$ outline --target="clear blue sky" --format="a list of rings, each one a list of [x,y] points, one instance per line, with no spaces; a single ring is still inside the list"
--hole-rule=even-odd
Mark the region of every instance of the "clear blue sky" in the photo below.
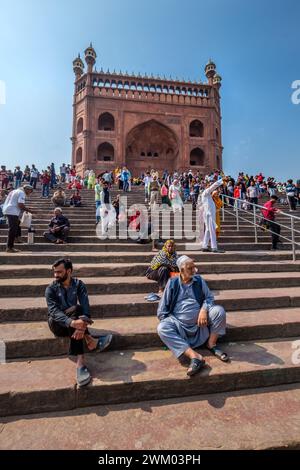
[[[177,0],[41,0],[0,0],[0,79],[6,83],[6,105],[0,105],[0,163],[12,168],[16,165],[36,162],[40,170],[53,160],[57,164],[70,161],[73,81],[72,60],[92,42],[98,54],[97,67],[176,76],[204,80],[204,67],[210,56],[216,62],[218,71],[223,76],[223,85],[221,89],[223,122],[224,170],[234,175],[241,169],[252,173],[261,170],[269,175],[300,178],[299,138],[300,134],[300,105],[293,105],[291,99],[292,92],[291,85],[294,80],[300,80],[299,46],[300,42],[300,2],[295,0],[191,0],[184,2]]]

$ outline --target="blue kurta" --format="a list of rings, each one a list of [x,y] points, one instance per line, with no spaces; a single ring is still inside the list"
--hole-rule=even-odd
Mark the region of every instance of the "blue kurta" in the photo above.
[[[171,312],[169,309],[172,302],[171,296],[175,294],[172,285],[172,280],[168,282],[163,296],[159,305],[157,314],[160,321],[158,328],[158,333],[160,337],[176,357],[180,357],[188,348],[196,348],[204,344],[209,337],[210,333],[214,333],[218,335],[224,335],[226,328],[226,314],[224,309],[220,306],[214,305],[214,298],[205,281],[199,276],[194,276],[190,283],[184,284],[179,277],[179,287],[176,302]],[[197,323],[199,314],[201,308],[205,308],[208,313],[208,327],[199,327]],[[196,282],[202,286],[202,300],[196,298],[194,286]]]

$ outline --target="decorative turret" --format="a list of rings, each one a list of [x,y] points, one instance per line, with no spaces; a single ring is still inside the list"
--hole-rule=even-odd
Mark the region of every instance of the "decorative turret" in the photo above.
[[[95,65],[96,61],[97,55],[92,45],[92,43],[90,43],[90,45],[85,51],[85,60],[87,64],[88,68],[88,73],[92,73],[93,71],[93,66]]]
[[[213,85],[219,90],[221,86],[222,77],[218,74],[216,74],[213,79]]]
[[[213,79],[216,73],[216,66],[214,62],[210,59],[205,68],[205,73],[208,80],[208,82],[211,86],[213,83]]]
[[[79,53],[78,56],[73,62],[73,70],[77,81],[80,78],[84,72],[84,64],[81,58]]]

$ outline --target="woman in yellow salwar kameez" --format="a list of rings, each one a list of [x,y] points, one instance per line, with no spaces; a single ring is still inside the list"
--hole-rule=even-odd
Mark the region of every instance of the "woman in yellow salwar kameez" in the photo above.
[[[220,213],[221,209],[223,206],[223,202],[221,198],[220,199],[220,194],[218,190],[217,190],[213,192],[212,197],[216,207],[216,236],[217,240],[220,236],[221,232],[221,218]]]

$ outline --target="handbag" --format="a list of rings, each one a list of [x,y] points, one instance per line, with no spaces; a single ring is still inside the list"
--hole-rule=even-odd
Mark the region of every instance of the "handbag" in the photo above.
[[[29,229],[31,227],[32,219],[32,214],[28,212],[24,212],[21,219],[20,223],[20,227],[27,228]]]

